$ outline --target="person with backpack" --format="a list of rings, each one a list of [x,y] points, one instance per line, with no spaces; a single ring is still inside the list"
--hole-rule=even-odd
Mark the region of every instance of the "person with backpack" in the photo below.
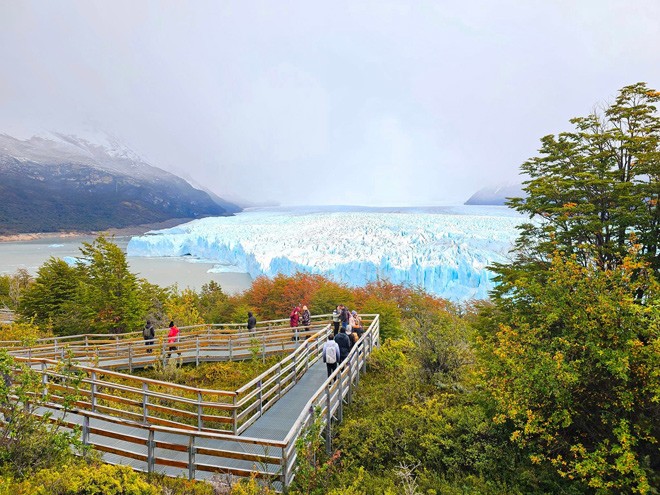
[[[334,339],[334,335],[328,335],[328,340],[324,343],[322,351],[323,351],[323,362],[326,363],[328,377],[335,371],[337,367],[340,354],[340,349],[338,345]]]
[[[180,333],[179,329],[175,326],[173,321],[170,321],[169,326],[168,338],[169,350],[167,357],[169,359],[171,356],[172,352],[176,352],[178,349],[176,345],[179,341],[179,333]],[[181,357],[181,352],[178,352],[179,357]]]
[[[340,352],[339,365],[345,360],[349,353],[352,346],[348,335],[346,334],[346,330],[343,328],[341,328],[339,333],[334,339],[339,348]]]
[[[248,312],[247,329],[250,332],[254,332],[256,327],[257,323],[256,317],[254,317],[252,312]]]
[[[145,341],[145,345],[147,349],[146,353],[152,354],[152,350],[150,346],[153,346],[155,338],[155,328],[153,324],[152,324],[150,320],[146,320],[146,323],[143,329],[143,337]]]

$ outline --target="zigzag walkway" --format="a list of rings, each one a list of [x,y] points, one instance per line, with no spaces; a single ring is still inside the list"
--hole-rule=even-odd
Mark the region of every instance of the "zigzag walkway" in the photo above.
[[[103,373],[120,375],[115,372],[82,366],[75,368],[87,374],[85,397],[76,404],[77,408],[64,416],[56,403],[49,410],[71,427],[79,426],[84,443],[94,446],[102,454],[104,461],[115,464],[127,464],[138,470],[205,480],[213,476],[246,477],[253,474],[267,479],[279,490],[288,485],[295,474],[295,442],[317,415],[325,426],[326,444],[329,449],[333,423],[342,419],[344,402],[351,400],[354,386],[359,382],[360,373],[366,371],[366,359],[379,341],[379,317],[373,314],[370,325],[342,365],[328,379],[320,355],[322,346],[331,330],[328,324],[299,344],[292,340],[291,328],[283,331],[289,347],[298,347],[277,365],[234,392],[211,391],[167,384],[182,393],[174,396],[156,388],[157,382],[133,377],[129,379],[142,381],[142,389],[128,385],[114,386],[97,375]],[[45,384],[56,393],[67,389],[54,362],[40,358],[40,364]],[[184,359],[197,361],[220,358],[220,355],[200,353],[200,342],[197,338],[195,351],[183,349]],[[282,353],[281,331],[272,332],[273,340],[262,339],[261,354],[265,356],[271,347]],[[121,363],[122,357],[115,357],[113,367],[128,367],[129,355]],[[197,394],[197,401],[189,398],[191,390]],[[32,356],[21,360],[36,363]],[[120,403],[129,410],[119,409],[116,403]],[[209,410],[222,412],[210,415]],[[215,393],[215,402],[209,397]]]

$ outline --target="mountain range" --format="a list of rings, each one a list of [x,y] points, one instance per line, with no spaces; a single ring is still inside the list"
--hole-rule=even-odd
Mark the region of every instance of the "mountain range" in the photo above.
[[[95,231],[161,222],[175,218],[186,219],[229,215],[242,210],[239,206],[224,200],[211,193],[197,189],[180,177],[151,165],[117,140],[108,136],[92,140],[73,135],[52,132],[42,136],[36,136],[23,140],[0,133],[0,234],[70,231]]]

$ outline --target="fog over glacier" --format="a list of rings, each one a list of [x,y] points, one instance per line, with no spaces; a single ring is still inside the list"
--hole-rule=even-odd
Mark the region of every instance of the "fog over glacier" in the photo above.
[[[358,286],[380,278],[421,287],[436,295],[457,301],[473,298],[486,298],[493,285],[492,273],[486,269],[490,263],[505,261],[517,234],[516,227],[523,218],[504,207],[438,207],[424,209],[304,208],[260,209],[239,214],[233,217],[214,217],[197,220],[172,228],[151,232],[131,239],[126,250],[129,256],[175,257],[190,256],[191,261],[200,260],[215,262],[214,271],[230,271],[248,273],[253,277],[304,272],[323,275],[351,286]]]

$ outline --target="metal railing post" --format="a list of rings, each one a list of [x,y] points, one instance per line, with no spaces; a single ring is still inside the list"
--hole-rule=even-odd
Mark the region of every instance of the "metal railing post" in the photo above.
[[[43,392],[43,397],[46,397],[48,393],[48,376],[46,372],[46,366],[45,362],[42,362],[41,365],[42,378]]]
[[[266,337],[264,334],[262,337],[262,362],[265,363],[266,359]]]
[[[203,426],[202,411],[202,393],[198,391],[197,395],[198,405],[197,417],[198,416],[197,421],[198,419],[198,430],[202,430]]]
[[[88,445],[89,443],[89,419],[88,415],[83,417],[82,436],[82,441],[83,445]]]
[[[281,360],[279,364],[278,362],[277,384],[278,390],[277,396],[278,398],[281,397],[281,381],[282,369]]]
[[[154,430],[149,428],[147,443],[147,473],[154,473],[155,459],[154,455],[155,453]]]
[[[148,384],[147,382],[143,382],[142,386],[143,394],[143,400],[142,404],[143,408],[143,422],[146,423],[148,422],[148,398],[149,400],[148,391]]]
[[[133,371],[133,358],[132,343],[129,342],[128,351],[128,357],[129,373],[132,373]]]
[[[232,420],[233,424],[233,434],[236,435],[238,430],[237,419],[237,395],[234,395],[233,398]]]
[[[343,419],[343,381],[342,370],[340,370],[337,375],[338,381],[338,411],[337,418],[340,423]]]
[[[92,371],[90,376],[92,381],[91,386],[91,393],[90,391],[91,397],[90,396],[91,405],[91,411],[95,413],[96,407],[96,395],[97,391],[96,376],[96,372]]]
[[[199,366],[200,356],[200,343],[199,334],[196,338],[196,366]]]
[[[326,388],[326,406],[327,410],[326,415],[326,424],[325,439],[326,453],[329,457],[331,455],[332,445],[331,446],[332,434],[331,432],[332,428],[332,419],[331,396],[331,385],[329,382]]]
[[[305,370],[308,371],[309,367],[309,341],[306,341],[305,344],[305,361],[306,365]]]
[[[195,443],[195,439],[194,435],[189,436],[188,455],[188,476],[189,480],[193,480],[195,477],[195,462],[196,464],[195,456],[196,452]]]
[[[263,396],[262,383],[261,379],[260,379],[257,384],[258,390],[259,410],[259,417],[263,416]]]
[[[348,376],[348,393],[347,397],[348,401],[348,405],[352,403],[353,383],[353,378],[352,359],[354,358],[350,357],[347,364]]]

